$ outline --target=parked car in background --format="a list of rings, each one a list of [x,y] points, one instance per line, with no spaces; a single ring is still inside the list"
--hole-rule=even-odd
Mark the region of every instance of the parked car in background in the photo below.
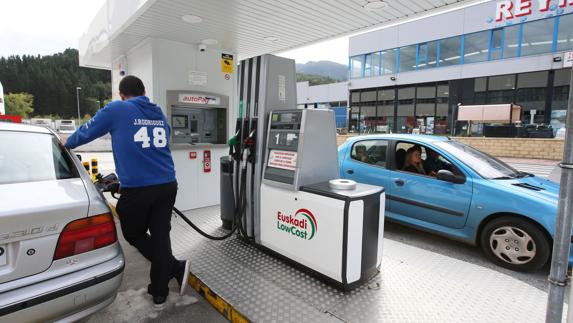
[[[53,121],[51,119],[47,118],[34,118],[30,119],[30,124],[49,128],[53,130],[55,130],[55,126]]]
[[[418,135],[396,135],[355,136],[339,147],[339,158],[341,177],[369,184],[383,186],[386,190],[386,217],[390,220],[481,247],[488,258],[500,265],[513,270],[526,271],[539,269],[547,263],[550,257],[555,230],[559,190],[559,184],[514,169],[501,161],[469,146],[445,137]],[[420,148],[422,173],[417,173],[405,170],[407,151],[415,146]],[[573,263],[571,254],[568,262]]]
[[[91,181],[78,159],[62,147],[57,136],[48,128],[0,122],[0,322],[42,322],[59,320],[74,321],[85,317],[107,306],[114,300],[122,279],[124,264],[124,257],[117,238],[114,220],[104,198]]]
[[[56,123],[56,131],[61,134],[72,134],[76,129],[75,120],[56,120],[55,125]]]

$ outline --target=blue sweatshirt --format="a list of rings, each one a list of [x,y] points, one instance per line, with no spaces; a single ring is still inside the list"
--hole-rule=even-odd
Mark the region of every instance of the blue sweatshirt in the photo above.
[[[150,102],[146,96],[140,96],[124,101],[115,101],[98,111],[90,121],[83,125],[67,139],[65,146],[71,149],[90,142],[108,133],[112,135],[112,147],[116,170],[122,187],[126,188],[150,186],[167,183],[175,181],[175,170],[169,146],[170,128],[162,111],[156,104]]]

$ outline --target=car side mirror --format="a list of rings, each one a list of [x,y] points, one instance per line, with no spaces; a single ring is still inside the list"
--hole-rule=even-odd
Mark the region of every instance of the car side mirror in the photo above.
[[[452,173],[451,171],[447,170],[439,170],[437,174],[437,179],[440,180],[453,183],[456,184],[461,184],[465,183],[465,177],[461,176],[458,176]]]
[[[82,156],[80,154],[76,154],[76,156],[79,160],[81,163],[82,159]]]

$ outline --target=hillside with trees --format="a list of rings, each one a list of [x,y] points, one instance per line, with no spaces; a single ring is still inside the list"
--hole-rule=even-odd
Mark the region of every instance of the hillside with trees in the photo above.
[[[24,96],[12,97],[21,101],[30,99],[26,94],[33,96],[32,111],[28,117],[41,116],[49,116],[64,118],[77,118],[76,88],[80,86],[80,110],[82,117],[86,114],[93,115],[111,96],[111,75],[110,71],[79,67],[78,60],[78,51],[74,49],[66,49],[64,52],[45,56],[32,56],[28,55],[4,57],[0,58],[0,81],[3,85],[5,94],[14,93],[23,93]]]
[[[316,75],[312,74],[307,74],[297,73],[296,76],[297,78],[297,82],[303,82],[308,81],[310,86],[325,84],[336,83],[340,81],[327,76]]]
[[[347,65],[341,64],[335,62],[329,61],[310,61],[304,64],[296,64],[296,72],[301,74],[317,76],[322,76],[330,79],[336,82],[346,81],[348,76],[348,69]],[[325,82],[327,79],[324,79]]]

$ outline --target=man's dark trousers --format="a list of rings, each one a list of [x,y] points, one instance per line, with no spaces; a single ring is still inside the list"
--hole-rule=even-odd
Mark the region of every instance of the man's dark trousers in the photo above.
[[[150,273],[151,283],[148,287],[148,292],[154,296],[167,296],[169,292],[168,283],[175,275],[178,262],[173,256],[170,242],[171,216],[177,193],[177,181],[158,185],[134,188],[121,188],[121,195],[116,210],[120,218],[123,235],[128,242],[138,249],[141,254],[151,262],[151,268]],[[149,229],[150,234],[146,233]]]

